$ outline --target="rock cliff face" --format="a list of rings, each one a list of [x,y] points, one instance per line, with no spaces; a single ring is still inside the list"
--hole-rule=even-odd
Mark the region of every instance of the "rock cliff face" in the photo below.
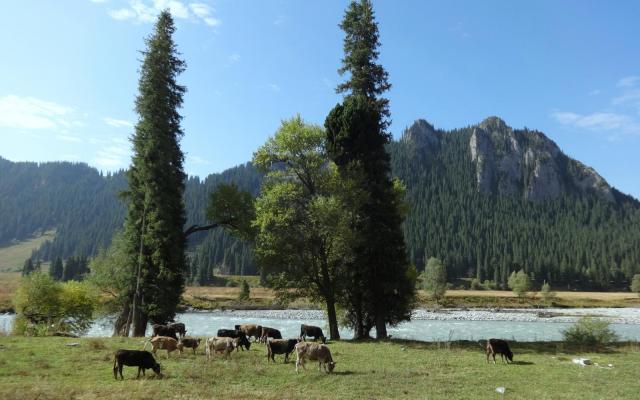
[[[540,132],[527,130],[514,130],[498,117],[489,117],[474,128],[469,143],[471,159],[476,169],[478,190],[513,195],[521,193],[526,200],[541,201],[555,198],[572,190],[592,190],[607,200],[613,201],[614,197],[611,188],[603,178],[592,169],[564,155],[553,141]]]
[[[490,117],[471,128],[468,147],[472,164],[475,169],[476,185],[478,190],[502,195],[521,196],[527,200],[538,202],[556,198],[566,193],[578,191],[592,191],[608,201],[614,201],[613,191],[606,181],[593,169],[565,155],[553,141],[540,132],[528,130],[514,130],[498,117]],[[403,134],[401,141],[411,143],[414,150],[427,155],[432,155],[439,150],[443,135],[461,133],[437,131],[425,120],[417,120],[411,127],[407,128]]]

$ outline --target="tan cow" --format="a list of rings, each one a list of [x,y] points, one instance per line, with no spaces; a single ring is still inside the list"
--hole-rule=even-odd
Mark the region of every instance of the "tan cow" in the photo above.
[[[176,339],[170,337],[162,336],[155,336],[145,343],[143,350],[145,350],[148,344],[152,344],[152,352],[155,356],[156,351],[159,349],[167,350],[167,358],[169,358],[170,353],[177,349],[180,355],[182,354],[183,348],[183,344],[178,342]]]
[[[318,361],[319,363],[318,368],[320,372],[323,366],[326,373],[331,373],[335,367],[336,362],[332,360],[331,352],[327,346],[323,344],[307,342],[300,342],[295,345],[297,359],[296,360],[296,373],[299,373],[299,366],[302,366],[306,371],[305,362],[307,359],[313,361]]]
[[[226,337],[216,337],[209,337],[206,342],[205,349],[206,356],[208,361],[214,356],[216,352],[223,353],[225,358],[229,359],[233,350],[237,347],[238,343],[238,338],[234,339]]]

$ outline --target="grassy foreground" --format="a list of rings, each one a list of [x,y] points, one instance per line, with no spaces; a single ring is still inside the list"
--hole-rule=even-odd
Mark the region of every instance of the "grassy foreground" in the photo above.
[[[278,364],[267,364],[265,347],[255,343],[249,352],[235,352],[229,362],[218,357],[208,364],[202,352],[194,356],[188,353],[167,360],[164,352],[158,356],[167,378],[160,380],[147,378],[135,381],[136,368],[124,367],[125,381],[115,381],[112,374],[113,352],[119,348],[141,349],[141,339],[102,338],[94,339],[0,337],[0,398],[5,399],[195,399],[384,399],[500,399],[495,387],[506,386],[506,399],[635,399],[638,395],[637,382],[640,371],[640,347],[636,344],[619,345],[609,352],[595,354],[564,351],[558,343],[513,344],[516,364],[486,364],[483,351],[476,343],[453,343],[449,346],[434,344],[396,341],[377,343],[334,342],[329,345],[337,365],[333,375],[318,372],[315,364],[307,364],[307,371],[296,375],[293,362],[282,364],[282,356],[277,356]],[[571,357],[587,357],[603,366],[614,364],[611,369],[594,366],[582,367],[572,364]],[[66,346],[76,342],[78,346]]]

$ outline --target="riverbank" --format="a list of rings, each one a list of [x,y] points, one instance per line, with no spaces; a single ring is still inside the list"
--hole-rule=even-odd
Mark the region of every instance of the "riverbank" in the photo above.
[[[422,289],[418,293],[418,306],[422,308],[436,308],[455,309],[459,308],[500,309],[535,309],[558,308],[611,308],[640,307],[640,297],[633,293],[627,292],[583,292],[565,291],[557,292],[552,300],[546,301],[540,297],[539,293],[532,292],[524,298],[519,298],[511,291],[448,290],[442,302],[437,303],[429,298]],[[320,305],[302,299],[286,305],[281,304],[276,301],[273,291],[263,287],[251,288],[250,301],[237,301],[240,288],[232,287],[187,287],[183,296],[182,309],[215,310],[261,310],[294,308],[299,309],[320,309]]]
[[[640,348],[633,344],[617,344],[601,354],[568,349],[560,343],[511,343],[516,362],[511,365],[486,363],[483,349],[476,343],[462,342],[438,343],[421,343],[406,341],[366,342],[335,342],[329,344],[336,366],[335,373],[328,375],[317,371],[317,364],[309,362],[306,370],[296,375],[293,362],[284,364],[281,356],[276,356],[277,364],[267,363],[265,346],[255,343],[249,351],[233,353],[229,362],[218,356],[208,364],[201,350],[195,355],[188,353],[166,359],[165,352],[159,352],[157,358],[162,365],[165,379],[150,379],[151,371],[147,371],[147,379],[135,380],[136,368],[124,367],[124,381],[115,381],[113,377],[113,352],[118,348],[142,349],[141,339],[104,338],[94,339],[0,337],[0,399],[119,399],[180,398],[199,399],[222,398],[245,399],[367,399],[490,399],[501,398],[495,388],[505,387],[505,398],[522,399],[598,399],[602,398],[633,399],[637,397],[637,372],[640,368]],[[582,367],[572,363],[572,358],[588,358],[599,365]]]

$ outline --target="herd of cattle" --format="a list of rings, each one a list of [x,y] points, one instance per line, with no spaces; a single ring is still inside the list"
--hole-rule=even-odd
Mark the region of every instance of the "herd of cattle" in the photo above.
[[[266,346],[267,354],[267,361],[275,361],[275,355],[284,355],[285,363],[289,361],[289,355],[295,351],[296,355],[296,374],[301,366],[304,370],[306,360],[317,361],[319,370],[323,369],[328,373],[332,372],[336,364],[333,360],[322,329],[316,326],[302,324],[299,338],[283,339],[279,330],[254,324],[235,325],[234,329],[219,329],[216,336],[206,339],[205,346],[205,354],[208,362],[218,352],[228,360],[234,350],[249,350],[251,345],[251,338],[256,342],[262,343]],[[118,350],[115,354],[113,370],[115,379],[123,378],[122,373],[123,366],[138,366],[138,378],[145,373],[146,368],[153,370],[158,377],[162,377],[159,366],[154,357],[158,349],[167,351],[167,359],[172,352],[177,350],[180,355],[186,347],[192,349],[194,356],[203,339],[186,337],[186,326],[182,322],[165,325],[152,325],[153,333],[151,339],[145,342],[143,350]],[[314,342],[306,342],[307,337],[313,338]],[[146,351],[147,345],[151,345],[151,352]],[[320,339],[321,343],[316,343],[316,339]]]
[[[332,373],[336,364],[333,360],[322,329],[316,326],[302,324],[299,338],[283,339],[279,330],[254,324],[235,325],[234,329],[219,329],[216,336],[206,339],[205,346],[205,354],[208,362],[218,352],[228,360],[234,350],[249,350],[251,345],[250,337],[256,342],[265,344],[267,352],[267,362],[271,361],[275,362],[275,355],[284,355],[284,363],[288,362],[290,354],[295,351],[296,355],[295,369],[298,374],[300,365],[305,369],[305,360],[317,361],[319,371],[323,368],[325,372]],[[138,366],[138,379],[148,369],[153,370],[158,377],[163,377],[159,366],[154,357],[158,349],[167,350],[167,359],[171,353],[176,350],[181,354],[185,348],[191,348],[195,356],[202,339],[186,337],[186,327],[181,322],[167,325],[153,325],[153,335],[145,344],[142,351],[138,350],[118,350],[115,354],[113,370],[115,379],[123,378],[122,373],[123,366]],[[505,356],[508,362],[513,362],[513,354],[507,342],[501,339],[489,339],[484,346],[488,363],[491,356],[496,363],[495,355],[499,354],[503,360]],[[313,337],[314,343],[306,342],[306,337]],[[145,350],[151,344],[151,353]],[[321,339],[321,343],[315,343],[317,339]]]

